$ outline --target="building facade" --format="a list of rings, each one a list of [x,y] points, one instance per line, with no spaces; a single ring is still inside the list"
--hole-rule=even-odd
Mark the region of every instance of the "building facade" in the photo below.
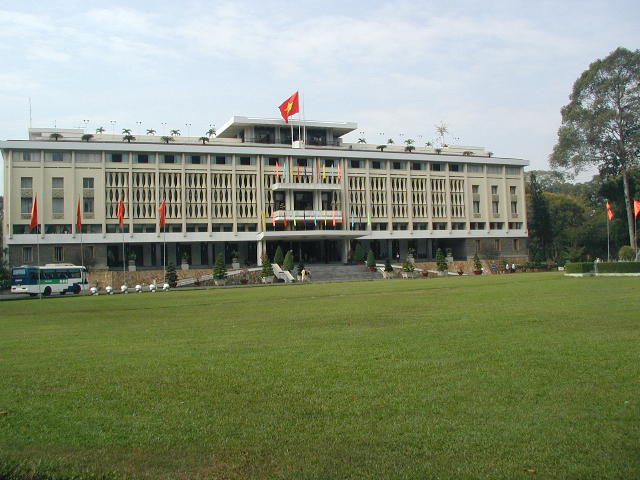
[[[437,248],[450,249],[455,259],[465,260],[477,253],[485,257],[524,257],[527,253],[527,243],[524,171],[526,160],[494,157],[481,148],[444,146],[440,148],[344,143],[341,138],[358,127],[355,123],[307,121],[302,129],[294,122],[235,116],[209,141],[202,138],[139,136],[126,142],[121,135],[105,134],[88,135],[80,129],[29,129],[29,140],[0,141],[4,163],[4,239],[11,265],[61,262],[84,263],[95,268],[119,268],[129,259],[140,268],[159,268],[165,263],[188,263],[195,267],[211,266],[217,253],[224,252],[227,262],[236,255],[242,264],[260,264],[263,254],[272,256],[278,244],[306,262],[348,262],[357,241],[374,251],[378,259],[404,258],[412,248],[418,259],[433,260]],[[29,228],[34,197],[38,199],[39,229]],[[166,224],[160,228],[159,205],[166,203]],[[118,205],[121,200],[125,207],[123,228],[119,225]],[[79,201],[82,221],[81,230],[76,227]]]

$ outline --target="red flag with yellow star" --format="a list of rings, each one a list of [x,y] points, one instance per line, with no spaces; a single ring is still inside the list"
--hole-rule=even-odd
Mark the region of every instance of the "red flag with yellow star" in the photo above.
[[[279,107],[280,112],[285,122],[288,123],[288,118],[294,114],[299,112],[299,99],[298,92],[295,92],[294,94],[282,103]]]

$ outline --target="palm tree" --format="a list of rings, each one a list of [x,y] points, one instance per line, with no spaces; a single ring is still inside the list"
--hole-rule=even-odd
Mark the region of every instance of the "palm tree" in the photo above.
[[[409,146],[414,144],[415,143],[413,139],[409,138],[405,140],[405,144]]]
[[[154,129],[147,129],[146,131],[147,135],[154,135],[156,134],[156,130]]]
[[[487,155],[488,157],[492,157],[494,153],[492,152],[488,152]]]
[[[122,134],[125,135],[131,135],[131,129],[122,129]]]
[[[431,147],[432,146],[432,142],[426,142],[425,146],[427,147]]]
[[[101,126],[96,129],[96,134],[100,134],[104,133],[105,129],[105,128]]]
[[[408,152],[413,152],[411,151],[415,150],[415,146],[408,143],[410,141],[408,140],[406,141],[407,145],[405,148],[405,151]],[[412,140],[411,142],[413,142]]]
[[[61,138],[63,138],[63,135],[59,133],[55,132],[57,133],[54,133],[50,134],[49,138],[54,140],[57,141]]]
[[[366,139],[364,138],[359,138],[358,141],[358,143],[364,143],[362,144],[366,143]]]
[[[392,138],[390,138],[387,140],[387,144],[392,145],[390,144],[394,144],[394,142]]]
[[[376,148],[380,150],[382,153],[385,147],[386,149],[386,145],[378,145]]]
[[[206,133],[208,137],[215,136],[216,134],[216,132],[215,128],[210,128]]]
[[[123,141],[127,141],[129,144],[132,140],[134,141],[136,140],[135,136],[134,136],[130,134],[127,134],[123,136]]]
[[[172,135],[179,136],[181,135],[180,130],[176,129],[175,130],[171,130],[170,134]]]
[[[160,140],[167,144],[174,141],[174,138],[170,136],[162,136]]]
[[[441,154],[442,150],[441,148],[436,148],[435,151],[438,155]]]
[[[89,134],[83,134],[81,138],[82,141],[89,142],[94,136],[95,135]]]
[[[199,142],[200,140],[204,146],[205,144],[205,142],[209,142],[211,140],[207,137],[204,136],[199,138]]]

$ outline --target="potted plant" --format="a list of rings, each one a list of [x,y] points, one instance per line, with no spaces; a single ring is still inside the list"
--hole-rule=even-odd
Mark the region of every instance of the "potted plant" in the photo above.
[[[407,261],[410,262],[415,265],[415,260],[416,250],[413,248],[409,248],[408,250]]]
[[[441,248],[438,248],[437,252],[436,253],[436,267],[439,273],[439,276],[447,276],[448,264],[444,255],[444,253]]]
[[[216,256],[216,260],[212,271],[215,285],[218,286],[222,286],[226,285],[227,272],[226,267],[224,261],[224,255],[222,251]]]
[[[449,262],[453,262],[453,255],[452,250],[451,248],[447,248],[446,251],[446,261]]]
[[[270,284],[274,282],[274,274],[272,264],[268,256],[269,255],[264,255],[262,259],[262,266],[261,275],[263,283]]]
[[[363,248],[361,244],[357,242],[354,253],[353,258],[356,263],[360,263],[364,262],[365,258],[365,253]]]
[[[383,274],[383,278],[388,279],[394,278],[393,277],[393,272],[394,270],[392,265],[391,264],[390,259],[387,259],[385,263]]]
[[[273,263],[280,265],[278,266],[282,266],[284,262],[284,255],[282,250],[280,246],[278,246],[275,253]]]
[[[184,270],[189,270],[189,267],[190,255],[188,251],[183,251],[181,258],[181,269]]]
[[[128,253],[128,271],[132,272],[136,271],[136,259],[137,257],[135,253],[131,251],[131,252]]]
[[[366,263],[368,268],[371,272],[375,272],[377,270],[376,267],[374,252],[370,249],[367,254],[367,258]]]
[[[473,273],[476,275],[481,275],[482,273],[482,264],[477,253],[475,253],[473,259],[473,264],[474,268]]]
[[[234,250],[231,255],[232,257],[232,269],[236,270],[240,269],[240,264],[238,256],[238,252]]]
[[[293,254],[292,250],[289,250],[285,256],[282,266],[283,270],[291,272],[293,269]]]
[[[402,267],[402,277],[405,278],[414,278],[415,274],[415,264],[411,261],[410,260],[409,255],[406,260]]]
[[[170,262],[166,269],[165,276],[165,282],[169,284],[171,288],[175,288],[177,286],[177,282],[178,278],[175,266],[171,263]]]

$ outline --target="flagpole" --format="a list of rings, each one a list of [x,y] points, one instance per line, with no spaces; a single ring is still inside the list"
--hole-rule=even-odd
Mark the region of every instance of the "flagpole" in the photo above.
[[[611,261],[610,260],[610,233],[609,224],[610,222],[608,210],[606,213],[607,217],[607,262]]]
[[[303,130],[303,134],[304,142],[305,146],[307,144],[306,139],[306,120],[304,102],[304,96],[305,95],[301,94],[302,98],[302,114]]]
[[[39,241],[40,235],[39,228],[39,224],[36,225],[37,243],[37,254],[38,276],[38,294],[40,299],[42,299],[41,284],[41,278],[40,257],[40,245]]]

